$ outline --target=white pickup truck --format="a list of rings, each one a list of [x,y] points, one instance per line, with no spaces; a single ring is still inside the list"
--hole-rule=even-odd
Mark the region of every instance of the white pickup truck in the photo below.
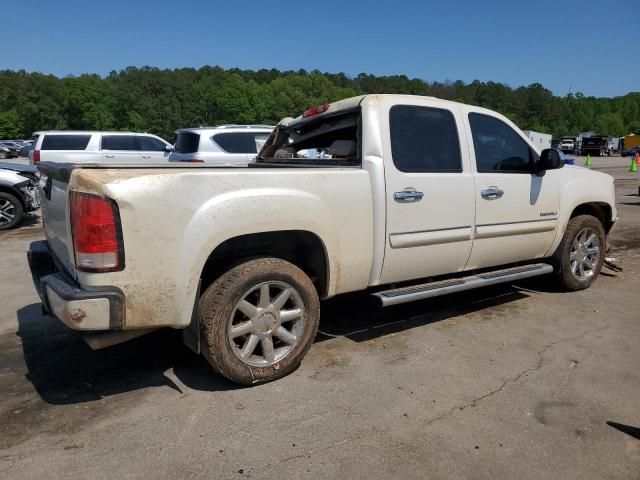
[[[32,243],[28,256],[35,284],[46,309],[74,330],[104,332],[90,337],[89,343],[100,347],[161,327],[183,328],[186,344],[206,357],[215,370],[235,382],[249,384],[277,379],[295,370],[310,347],[318,327],[321,300],[347,292],[367,290],[383,307],[547,273],[568,290],[586,289],[601,271],[607,236],[617,221],[613,177],[580,167],[564,166],[557,150],[538,151],[511,121],[490,110],[427,97],[392,95],[366,95],[312,108],[296,119],[283,119],[270,136],[253,165],[234,168],[192,164],[141,166],[42,164],[41,196],[46,241]]]

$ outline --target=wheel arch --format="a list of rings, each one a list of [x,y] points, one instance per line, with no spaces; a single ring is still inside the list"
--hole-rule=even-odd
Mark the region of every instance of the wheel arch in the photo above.
[[[0,182],[0,192],[6,193],[16,197],[20,202],[24,211],[26,211],[27,207],[26,202],[21,192],[15,188],[7,184]]]
[[[607,235],[614,223],[612,216],[612,206],[605,202],[586,202],[578,205],[573,209],[569,218],[570,219],[580,215],[590,215],[598,219],[602,224]]]
[[[302,270],[311,278],[320,298],[326,297],[329,290],[330,272],[328,252],[326,246],[320,237],[314,233],[306,230],[278,230],[265,232],[245,234],[229,238],[218,245],[208,256],[201,271],[201,291],[203,291],[222,274],[232,268],[249,260],[262,257],[274,257],[290,262]]]

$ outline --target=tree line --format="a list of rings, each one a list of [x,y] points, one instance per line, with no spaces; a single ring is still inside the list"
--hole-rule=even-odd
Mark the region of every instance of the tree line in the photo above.
[[[589,97],[579,93],[558,97],[538,83],[516,88],[495,82],[430,82],[401,75],[391,76],[376,76],[362,73],[354,77],[341,73],[335,74],[301,70],[297,71],[224,69],[216,66],[206,66],[199,69],[185,68],[171,70],[148,67],[131,67],[102,76],[90,74],[60,78],[42,73],[6,70],[0,72],[0,138],[29,138],[33,131],[55,129],[102,130],[129,130],[155,133],[172,142],[176,128],[233,123],[261,123],[274,124],[285,116],[296,116],[309,107],[365,93],[397,93],[433,96],[488,108],[502,113],[524,130],[532,130],[552,134],[556,137],[574,135],[582,131],[595,131],[611,137],[640,132],[640,91],[613,98]]]

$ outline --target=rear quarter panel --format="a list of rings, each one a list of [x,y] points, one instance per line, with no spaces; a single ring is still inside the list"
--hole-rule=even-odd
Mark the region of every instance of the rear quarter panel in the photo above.
[[[201,272],[207,258],[216,247],[226,240],[243,234],[287,230],[305,230],[317,235],[324,243],[329,265],[328,296],[366,288],[371,270],[373,237],[371,189],[368,172],[359,169],[228,169],[142,170],[90,169],[73,171],[71,189],[104,195],[115,200],[120,210],[123,234],[126,266],[122,272],[95,274],[78,272],[78,282],[85,287],[112,286],[120,288],[126,296],[126,329],[162,326],[184,327],[189,323]]]

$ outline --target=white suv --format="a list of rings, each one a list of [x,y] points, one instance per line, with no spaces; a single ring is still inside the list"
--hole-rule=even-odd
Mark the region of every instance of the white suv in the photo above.
[[[233,165],[246,165],[253,160],[273,131],[274,127],[267,125],[221,125],[223,126],[180,129],[176,131],[177,136],[174,150],[169,157],[169,161],[196,162]]]
[[[41,161],[79,163],[127,163],[131,162],[148,163],[168,161],[169,155],[173,148],[167,141],[155,135],[144,133],[121,132],[79,131],[45,131],[33,133],[34,147],[29,153],[30,164],[36,164]]]

